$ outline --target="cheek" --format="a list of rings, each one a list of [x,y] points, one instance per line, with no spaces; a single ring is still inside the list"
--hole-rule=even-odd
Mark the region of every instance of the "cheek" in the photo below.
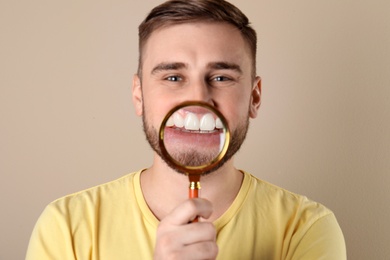
[[[174,106],[169,104],[169,102],[161,97],[155,99],[150,96],[148,98],[144,99],[144,114],[145,118],[154,128],[159,129],[160,126],[162,121],[169,111],[169,110]]]
[[[220,111],[225,117],[229,124],[230,128],[234,128],[249,116],[249,105],[250,99],[249,94],[247,95],[238,94],[233,97],[236,97],[229,100],[229,102],[226,98],[223,104],[221,104]]]

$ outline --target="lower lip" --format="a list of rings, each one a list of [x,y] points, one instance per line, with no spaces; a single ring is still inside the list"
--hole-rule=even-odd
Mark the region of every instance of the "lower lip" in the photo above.
[[[164,141],[165,145],[170,144],[177,144],[181,146],[186,145],[190,145],[191,147],[214,148],[221,148],[221,143],[225,140],[220,137],[224,134],[222,130],[217,130],[209,132],[190,131],[180,128],[166,127],[164,130]]]

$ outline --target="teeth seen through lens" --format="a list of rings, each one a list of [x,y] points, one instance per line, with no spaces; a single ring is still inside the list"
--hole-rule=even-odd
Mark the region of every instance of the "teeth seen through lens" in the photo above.
[[[200,122],[200,126],[201,130],[208,131],[214,130],[216,124],[214,119],[212,115],[210,114],[206,114],[201,118]]]
[[[184,126],[184,120],[179,114],[175,113],[173,116],[173,120],[174,124],[176,127],[180,127],[180,128]]]
[[[199,130],[200,126],[200,124],[199,120],[196,115],[192,113],[188,113],[185,118],[184,123],[184,128],[188,130]]]
[[[167,127],[171,127],[174,126],[174,121],[172,117],[171,117],[167,120],[166,125]]]
[[[223,128],[223,124],[220,118],[217,118],[216,121],[216,128],[218,129],[222,129]]]
[[[205,114],[199,119],[197,115],[193,113],[187,113],[184,119],[180,114],[176,113],[174,113],[168,120],[166,124],[168,127],[173,126],[180,127],[178,128],[183,128],[183,127],[187,130],[198,131],[196,130],[207,131],[211,131],[215,129],[215,128],[220,129],[224,128],[222,122],[219,118],[215,119],[214,119],[213,115],[210,113]]]

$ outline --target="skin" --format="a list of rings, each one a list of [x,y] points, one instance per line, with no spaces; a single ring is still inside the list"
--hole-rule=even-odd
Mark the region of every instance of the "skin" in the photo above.
[[[165,115],[172,107],[184,101],[195,100],[207,102],[213,105],[225,116],[232,131],[244,127],[248,117],[255,118],[260,107],[261,95],[261,82],[259,77],[251,79],[251,58],[249,48],[236,28],[226,23],[206,23],[198,22],[167,26],[154,31],[146,43],[143,55],[142,80],[135,74],[133,81],[133,101],[137,115],[143,116],[152,131],[156,131]],[[232,158],[216,171],[202,177],[201,199],[188,199],[188,179],[185,175],[179,174],[172,169],[155,153],[152,166],[141,174],[141,185],[145,199],[151,210],[160,221],[157,233],[155,259],[214,259],[217,255],[216,232],[212,222],[222,215],[232,203],[240,188],[242,180],[242,173],[236,169]],[[201,221],[197,223],[188,223],[197,216],[201,216]]]

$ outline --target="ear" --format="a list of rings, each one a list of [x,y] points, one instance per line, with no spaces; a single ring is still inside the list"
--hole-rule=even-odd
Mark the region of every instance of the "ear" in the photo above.
[[[252,118],[256,118],[261,104],[261,78],[258,76],[257,76],[253,84],[252,90],[251,93],[250,103],[249,116]]]
[[[142,93],[141,80],[137,74],[136,73],[133,77],[133,81],[132,98],[135,109],[137,115],[140,116],[143,114],[143,97]]]

